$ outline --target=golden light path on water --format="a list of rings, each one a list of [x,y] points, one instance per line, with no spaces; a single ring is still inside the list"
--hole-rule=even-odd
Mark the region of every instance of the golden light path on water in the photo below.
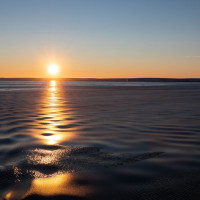
[[[53,124],[51,120],[51,123],[47,124],[48,132],[49,134],[53,134],[44,137],[46,144],[47,144],[51,145],[56,144],[61,140],[63,136],[57,132],[55,130],[56,126],[61,124],[58,123],[61,121],[61,117],[59,113],[58,106],[59,108],[59,101],[57,93],[57,85],[56,81],[53,80],[51,81],[50,82],[49,94],[48,99],[48,109],[49,109],[48,113],[50,113],[48,117],[52,119],[53,120]]]
[[[72,184],[73,182],[73,175],[71,174],[64,174],[53,177],[52,177],[41,179],[37,179],[33,180],[33,181],[30,188],[26,194],[22,197],[24,198],[29,195],[34,194],[36,194],[44,196],[63,195],[80,196],[85,196],[89,192],[89,188],[87,186],[79,185],[79,187],[74,187],[76,186]]]
[[[31,195],[51,196],[56,195],[62,195],[83,196],[87,195],[91,190],[88,186],[74,185],[74,174],[68,171],[64,172],[58,170],[50,174],[46,174],[40,171],[32,169],[23,173],[27,174],[27,180],[17,180],[21,172],[21,169],[16,166],[14,171],[16,178],[16,183],[14,186],[4,197],[5,200],[14,200],[23,199]],[[48,146],[57,145],[72,138],[72,133],[65,131],[60,131],[57,126],[66,125],[67,121],[63,119],[69,114],[67,109],[63,102],[64,102],[62,95],[58,89],[56,81],[51,80],[48,87],[42,103],[40,112],[42,117],[41,117],[39,126],[44,127],[33,137],[39,138],[39,141]],[[53,166],[57,166],[57,164],[63,156],[63,151],[58,148],[53,150],[40,148],[37,148],[30,151],[26,157],[28,164],[35,166],[42,165],[48,167],[48,165]],[[74,138],[74,132],[73,135]]]
[[[41,123],[43,124],[45,128],[45,132],[42,133],[37,136],[41,139],[42,139],[43,143],[49,145],[54,145],[59,144],[63,141],[66,141],[73,136],[70,132],[63,132],[58,129],[58,126],[64,125],[68,122],[64,119],[66,116],[62,109],[67,109],[65,105],[63,104],[63,100],[61,95],[61,91],[58,91],[58,88],[57,83],[55,80],[51,80],[47,91],[46,98],[44,99],[43,108],[41,112],[45,113],[43,122]]]
[[[62,195],[81,197],[86,196],[91,193],[91,189],[87,184],[86,186],[82,185],[75,185],[74,182],[75,179],[73,174],[67,173],[63,174],[46,178],[40,178],[32,180],[30,187],[28,183],[26,183],[28,187],[28,188],[21,184],[20,183],[14,187],[12,191],[11,191],[5,195],[4,200],[20,200],[32,195],[36,195],[49,197],[51,196]]]

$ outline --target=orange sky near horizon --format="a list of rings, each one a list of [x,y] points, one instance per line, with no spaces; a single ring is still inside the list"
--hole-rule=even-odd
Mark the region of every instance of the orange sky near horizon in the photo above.
[[[73,60],[68,57],[67,56],[66,61],[64,58],[60,59],[55,59],[51,61],[52,59],[47,58],[42,60],[19,60],[15,59],[10,60],[0,61],[1,70],[0,71],[0,78],[49,78],[53,77],[58,78],[144,78],[160,78],[158,77],[167,78],[200,78],[200,74],[199,63],[198,59],[193,59],[185,57],[178,60],[168,60],[168,62],[157,59],[158,60],[147,59],[149,60],[138,60],[140,59],[126,60],[120,59],[118,58],[110,60],[96,60],[92,59],[90,60],[78,58]],[[52,63],[58,65],[59,71],[57,75],[50,75],[48,72],[48,66]],[[193,66],[190,71],[187,69]]]

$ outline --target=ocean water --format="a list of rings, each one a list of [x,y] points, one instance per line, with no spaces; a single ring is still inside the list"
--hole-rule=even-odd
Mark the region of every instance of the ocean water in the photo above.
[[[140,200],[199,199],[200,195],[199,189],[200,173],[200,83],[113,82],[53,81],[0,81],[0,199],[12,200],[29,199],[103,199],[135,199]]]

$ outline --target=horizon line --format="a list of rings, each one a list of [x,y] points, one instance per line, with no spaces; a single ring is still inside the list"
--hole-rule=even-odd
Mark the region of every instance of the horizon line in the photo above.
[[[23,78],[28,79],[53,79],[51,78],[58,79],[200,79],[200,77],[196,78],[188,77],[183,78],[171,77],[126,77],[120,78],[122,77],[118,78],[120,77],[109,78],[105,78],[101,77],[102,78],[92,77],[0,77],[0,79],[19,79]]]

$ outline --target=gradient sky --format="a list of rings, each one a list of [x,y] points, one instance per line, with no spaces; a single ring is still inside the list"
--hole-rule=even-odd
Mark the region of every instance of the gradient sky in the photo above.
[[[47,66],[51,63],[57,63],[60,67],[60,72],[58,77],[72,77],[115,78],[156,77],[187,78],[200,77],[200,0],[0,0],[0,77],[48,77],[47,70]]]

